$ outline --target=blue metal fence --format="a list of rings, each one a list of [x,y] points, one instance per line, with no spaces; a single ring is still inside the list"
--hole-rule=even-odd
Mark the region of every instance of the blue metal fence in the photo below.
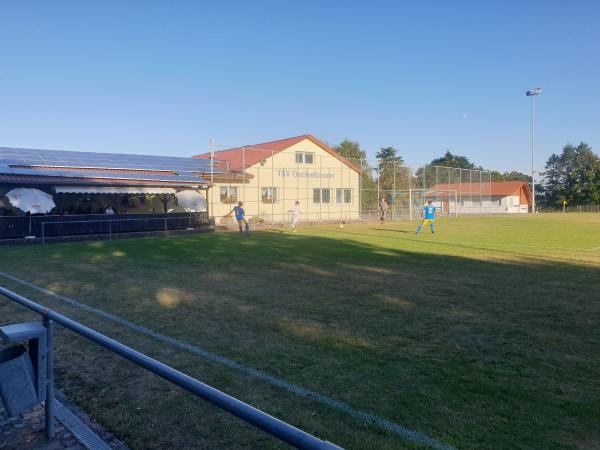
[[[52,342],[52,328],[55,323],[113,352],[168,381],[234,415],[286,443],[297,448],[311,450],[340,450],[340,447],[330,442],[322,440],[218,390],[136,350],[106,336],[69,318],[30,300],[5,288],[0,287],[0,294],[13,301],[41,315],[48,330],[50,346]],[[49,386],[46,402],[46,413],[51,416],[46,418],[47,434],[52,435],[53,424],[52,413],[53,409],[52,386]],[[52,360],[51,355],[48,359],[48,379],[52,381]]]

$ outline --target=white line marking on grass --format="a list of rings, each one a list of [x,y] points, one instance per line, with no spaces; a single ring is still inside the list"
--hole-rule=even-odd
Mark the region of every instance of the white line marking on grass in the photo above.
[[[355,418],[371,423],[396,434],[409,441],[436,449],[445,450],[454,450],[454,448],[422,433],[399,425],[374,414],[359,410],[346,403],[284,381],[265,373],[242,365],[226,357],[209,352],[201,348],[160,333],[148,328],[129,321],[121,317],[90,306],[73,299],[23,280],[0,271],[0,275],[12,281],[79,308],[119,324],[173,346],[203,357],[211,361],[216,362],[277,387],[281,388],[302,397],[321,403]]]

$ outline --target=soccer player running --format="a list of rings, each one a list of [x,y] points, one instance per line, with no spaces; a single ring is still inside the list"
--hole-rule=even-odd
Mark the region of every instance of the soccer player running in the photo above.
[[[295,201],[295,204],[293,208],[288,211],[290,214],[291,221],[290,226],[293,232],[297,232],[296,231],[302,211],[299,205],[299,201]]]
[[[378,207],[379,213],[380,225],[384,225],[385,217],[387,213],[388,209],[388,204],[385,199],[386,198],[381,198]]]
[[[245,225],[245,231],[246,235],[249,235],[250,228],[248,222],[245,217],[245,211],[243,207],[243,202],[240,201],[237,206],[234,207],[228,214],[228,216],[233,213],[235,214],[235,218],[238,224],[240,235],[243,231],[243,225]]]
[[[437,208],[432,205],[432,201],[428,200],[427,204],[423,209],[421,213],[422,221],[416,230],[416,234],[420,233],[424,225],[429,225],[430,227],[431,233],[435,233],[435,220],[437,213]]]

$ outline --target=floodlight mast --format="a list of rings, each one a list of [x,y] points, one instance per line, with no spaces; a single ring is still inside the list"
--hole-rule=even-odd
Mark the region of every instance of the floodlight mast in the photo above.
[[[536,213],[535,192],[535,96],[541,94],[542,89],[538,87],[534,89],[526,91],[526,96],[531,97],[532,99],[532,134],[531,143],[532,147],[531,154],[531,176],[532,180],[531,184],[532,188],[532,213]]]

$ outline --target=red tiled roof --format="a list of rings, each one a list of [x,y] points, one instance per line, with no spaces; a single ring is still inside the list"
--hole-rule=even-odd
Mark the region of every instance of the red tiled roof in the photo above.
[[[343,158],[336,152],[310,134],[298,136],[280,140],[217,151],[215,153],[215,159],[228,162],[230,171],[240,172],[290,147],[304,140],[309,140],[336,158],[340,160],[354,171],[360,172],[360,168],[351,162]],[[192,156],[195,158],[208,159],[212,153],[208,152],[200,155]]]

